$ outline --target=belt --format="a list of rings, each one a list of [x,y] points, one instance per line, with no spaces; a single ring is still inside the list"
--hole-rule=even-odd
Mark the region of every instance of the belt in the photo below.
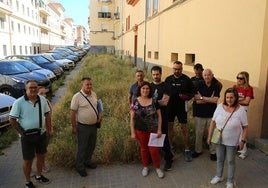
[[[97,124],[85,124],[78,122],[76,122],[80,125],[85,126],[95,126]]]

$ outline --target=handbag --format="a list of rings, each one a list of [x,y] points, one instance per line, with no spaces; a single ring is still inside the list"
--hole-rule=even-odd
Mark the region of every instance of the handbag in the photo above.
[[[84,96],[84,97],[89,103],[95,112],[97,117],[98,120],[98,115],[97,111],[88,99],[87,97],[83,95],[81,91],[80,92],[82,96]],[[97,128],[101,128],[101,122],[96,122],[95,125]]]
[[[222,140],[222,133],[227,123],[233,114],[236,108],[235,108],[231,114],[226,121],[222,129],[220,130],[217,128],[214,129],[212,136],[211,142],[215,144],[221,144]]]

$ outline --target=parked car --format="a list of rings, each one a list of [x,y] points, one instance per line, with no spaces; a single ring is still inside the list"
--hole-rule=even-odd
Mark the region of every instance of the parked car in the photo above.
[[[57,77],[58,78],[60,78],[64,73],[63,69],[62,68],[58,66],[54,63],[43,57],[43,56],[39,54],[36,54],[32,55],[15,55],[7,56],[6,59],[22,59],[30,61],[38,65],[43,68],[51,70]]]
[[[57,49],[55,49],[51,52],[56,53],[58,53],[59,54],[65,58],[73,61],[76,63],[80,60],[78,56],[77,55],[73,55],[63,50]]]
[[[9,113],[11,109],[13,104],[16,99],[13,97],[0,93],[0,130],[2,133],[2,130],[8,126],[10,126],[9,119],[8,121],[9,115]]]
[[[70,70],[74,68],[75,67],[75,63],[71,60],[67,59],[61,59],[59,58],[57,59],[49,53],[42,53],[41,55],[46,58],[53,62],[59,66],[64,70]]]
[[[8,61],[16,62],[22,65],[29,70],[29,71],[34,72],[38,74],[44,75],[45,76],[52,82],[57,79],[55,74],[51,71],[47,69],[45,69],[36,64],[33,63],[29,61],[20,59],[15,59],[17,60],[10,60]]]
[[[17,98],[25,94],[25,83],[29,80],[35,80],[37,81],[39,86],[43,86],[45,87],[47,92],[52,92],[52,85],[50,81],[46,76],[31,72],[26,68],[20,64],[15,62],[11,62],[10,60],[1,60],[0,63],[0,93],[3,93],[14,97]]]

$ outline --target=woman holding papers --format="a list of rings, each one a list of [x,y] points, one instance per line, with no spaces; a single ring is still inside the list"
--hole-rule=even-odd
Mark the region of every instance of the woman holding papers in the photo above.
[[[149,157],[151,156],[157,174],[159,178],[163,178],[164,174],[160,168],[160,156],[158,147],[148,146],[149,139],[150,137],[150,133],[156,133],[158,138],[162,137],[161,124],[162,122],[161,115],[158,103],[153,102],[152,94],[153,95],[151,87],[149,82],[144,81],[137,89],[137,97],[131,105],[131,112],[130,110],[131,117],[130,122],[131,134],[131,138],[135,140],[137,139],[139,143],[140,147],[142,162],[143,165],[142,174],[144,177],[148,175],[149,171]]]

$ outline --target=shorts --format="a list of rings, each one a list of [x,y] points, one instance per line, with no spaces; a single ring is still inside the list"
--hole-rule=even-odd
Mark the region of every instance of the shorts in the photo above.
[[[186,113],[185,108],[178,108],[176,109],[169,109],[168,117],[168,121],[170,122],[174,122],[175,121],[175,117],[177,117],[177,118],[179,122],[179,123],[186,124],[187,122],[187,111]]]
[[[41,154],[41,155],[46,153],[47,151],[47,138],[46,133],[41,134],[43,135],[30,135],[21,137],[21,141],[23,158],[25,160],[33,160],[35,156],[35,154]]]

